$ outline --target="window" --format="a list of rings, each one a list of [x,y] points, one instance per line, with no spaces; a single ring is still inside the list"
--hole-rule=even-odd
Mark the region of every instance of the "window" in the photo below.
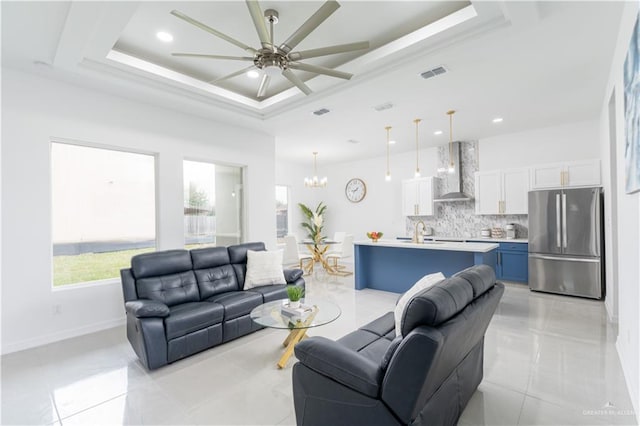
[[[212,246],[226,246],[242,242],[243,216],[242,175],[242,168],[209,163],[185,160],[183,164],[184,174],[184,224],[185,246],[189,248]]]
[[[284,243],[283,239],[289,232],[289,188],[286,186],[276,185],[276,215],[277,237],[279,243]]]
[[[149,155],[54,142],[51,147],[52,175],[52,232],[53,254],[53,286],[58,287],[71,284],[83,283],[119,277],[119,270],[130,266],[130,260],[133,255],[154,250],[156,245],[155,224],[155,156]]]

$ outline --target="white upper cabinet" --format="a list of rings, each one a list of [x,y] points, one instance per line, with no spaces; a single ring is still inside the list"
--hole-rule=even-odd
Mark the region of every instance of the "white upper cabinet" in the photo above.
[[[434,215],[434,177],[426,177],[422,178],[403,180],[402,183],[403,216],[430,216]]]
[[[594,186],[601,186],[601,181],[600,160],[588,160],[586,161],[579,161],[560,163],[541,165],[535,166],[531,168],[531,189],[535,190],[539,189],[543,189],[567,187]]]
[[[475,204],[476,214],[483,215],[512,214],[528,214],[528,208],[529,174],[529,169],[525,168],[516,169],[500,170],[484,172],[476,172],[475,177]]]

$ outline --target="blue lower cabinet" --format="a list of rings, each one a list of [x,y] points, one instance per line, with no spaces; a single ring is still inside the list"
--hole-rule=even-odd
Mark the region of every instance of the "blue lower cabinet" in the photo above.
[[[528,283],[528,244],[524,243],[500,243],[498,250],[496,269],[496,278],[511,281]]]

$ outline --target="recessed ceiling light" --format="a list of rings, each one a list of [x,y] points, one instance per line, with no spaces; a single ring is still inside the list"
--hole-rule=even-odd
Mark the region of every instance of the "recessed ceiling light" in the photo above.
[[[503,118],[501,117],[497,117],[493,119],[492,122],[495,123],[499,123],[503,121]]]
[[[350,139],[346,141],[349,143],[356,144],[360,143],[360,141],[354,139]]]
[[[394,106],[391,102],[387,102],[373,107],[376,111],[380,112],[385,110],[390,109]]]
[[[392,145],[392,144],[396,144],[396,141],[394,140],[389,140],[389,144]]]
[[[434,132],[434,135],[442,135],[443,133],[443,131],[439,130],[438,130]]]
[[[160,40],[164,42],[168,43],[173,41],[173,37],[170,33],[162,31],[158,32],[157,31],[156,37]]]
[[[246,73],[246,74],[248,77],[254,79],[259,77],[260,75],[260,73],[256,70],[251,70]]]

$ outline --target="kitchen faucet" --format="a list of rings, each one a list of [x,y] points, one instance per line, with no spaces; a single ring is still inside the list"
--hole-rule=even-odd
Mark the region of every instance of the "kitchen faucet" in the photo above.
[[[424,232],[426,231],[426,227],[425,223],[421,220],[419,220],[416,224],[413,239],[412,241],[415,243],[422,244],[424,241]],[[422,225],[422,231],[419,231],[419,225]]]

